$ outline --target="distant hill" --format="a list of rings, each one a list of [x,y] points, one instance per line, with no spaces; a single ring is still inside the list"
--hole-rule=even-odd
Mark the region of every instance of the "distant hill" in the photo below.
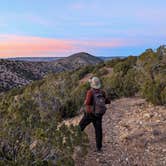
[[[77,53],[65,58],[64,58],[49,62],[34,62],[28,61],[10,60],[0,59],[0,92],[8,90],[14,87],[19,87],[27,84],[34,80],[38,80],[42,78],[47,74],[52,72],[55,73],[64,71],[69,70],[73,70],[83,66],[96,64],[102,62],[102,60],[98,58],[87,53]]]
[[[60,59],[54,62],[55,64],[59,66],[60,64],[63,68],[64,66],[64,69],[74,69],[88,65],[95,65],[101,62],[102,62],[104,61],[99,58],[84,52],[79,52],[81,53],[77,53],[65,58]]]

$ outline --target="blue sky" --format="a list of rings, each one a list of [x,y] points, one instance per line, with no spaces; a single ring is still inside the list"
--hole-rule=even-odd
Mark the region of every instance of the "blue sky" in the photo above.
[[[67,56],[73,53],[83,51],[99,56],[118,56],[137,55],[144,51],[147,48],[155,48],[162,44],[166,44],[166,14],[165,10],[166,6],[166,1],[162,0],[155,1],[145,0],[134,1],[132,0],[61,0],[6,0],[1,2],[0,9],[0,57],[37,56]]]

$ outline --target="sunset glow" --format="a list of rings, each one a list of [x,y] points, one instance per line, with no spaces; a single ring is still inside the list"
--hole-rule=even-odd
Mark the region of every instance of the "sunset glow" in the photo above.
[[[166,27],[166,14],[165,10],[166,2],[163,0],[153,1],[147,0],[146,2],[142,0],[136,1],[126,0],[125,2],[120,0],[115,1],[111,0],[107,0],[103,1],[97,0],[58,1],[48,0],[46,2],[38,0],[33,1],[19,0],[14,0],[9,3],[9,1],[2,1],[0,7],[0,58],[10,57],[43,56],[66,56],[81,51],[87,52],[99,56],[126,56],[132,54],[137,55],[147,48],[155,48],[166,43],[166,35],[165,31]]]
[[[33,57],[45,55],[49,56],[56,55],[64,53],[69,54],[70,52],[74,52],[81,51],[81,48],[87,49],[94,48],[98,48],[107,47],[111,48],[123,46],[127,45],[127,42],[125,42],[119,39],[105,40],[100,41],[92,40],[64,40],[47,38],[35,37],[26,36],[8,35],[0,35],[0,56],[3,57],[12,57],[31,56],[35,56]]]

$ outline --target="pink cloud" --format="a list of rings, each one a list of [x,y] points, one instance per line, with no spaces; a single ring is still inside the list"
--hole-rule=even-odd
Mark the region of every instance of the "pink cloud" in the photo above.
[[[123,46],[125,45],[125,42],[122,40],[113,39],[111,40],[100,40],[102,41],[94,40],[87,40],[81,41],[81,40],[76,43],[78,45],[84,47],[93,47],[91,48],[100,47],[109,47],[111,48]]]
[[[123,39],[109,39],[84,40],[72,40],[60,39],[48,38],[38,37],[28,36],[8,35],[0,35],[0,58],[8,57],[12,57],[35,56],[66,56],[79,51],[85,51],[94,50],[97,48],[112,48],[124,46],[131,46],[141,44],[137,41],[127,41]]]
[[[71,43],[70,41],[57,39],[53,39],[37,37],[22,36],[12,35],[0,35],[0,57],[4,57],[23,56],[39,56],[43,55],[54,54],[70,51],[74,49],[74,47]]]

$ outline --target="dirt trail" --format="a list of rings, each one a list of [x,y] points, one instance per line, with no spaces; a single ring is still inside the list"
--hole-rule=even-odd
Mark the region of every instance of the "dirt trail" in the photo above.
[[[144,99],[136,98],[123,98],[112,102],[103,118],[103,153],[95,153],[95,136],[93,126],[89,125],[85,130],[89,137],[90,142],[89,151],[84,164],[77,163],[77,166],[166,166],[166,108],[159,106],[154,107],[154,106],[147,103]],[[65,122],[69,125],[72,123],[77,125],[81,117],[80,116]]]

